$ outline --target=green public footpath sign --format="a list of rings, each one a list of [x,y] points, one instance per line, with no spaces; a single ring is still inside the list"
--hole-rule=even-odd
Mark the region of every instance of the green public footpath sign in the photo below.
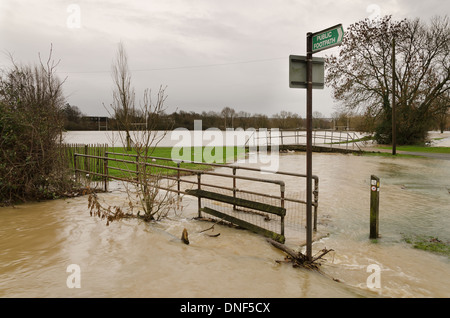
[[[344,32],[341,24],[335,26],[319,32],[312,34],[312,53],[318,52],[322,50],[328,49],[332,47],[340,45],[342,42]]]

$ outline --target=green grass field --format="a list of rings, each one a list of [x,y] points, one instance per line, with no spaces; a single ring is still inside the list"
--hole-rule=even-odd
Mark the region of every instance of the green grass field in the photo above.
[[[196,163],[181,162],[180,168],[194,170],[209,170],[213,167],[201,163],[210,163],[225,164],[233,162],[238,158],[242,158],[245,154],[244,148],[240,147],[191,147],[183,148],[161,147],[154,147],[148,155],[146,162],[153,165],[165,166],[163,167],[157,167],[149,166],[147,169],[153,174],[177,175],[177,170],[169,168],[177,166],[176,160],[181,160],[192,161]],[[136,163],[137,158],[135,149],[128,151],[123,147],[111,147],[107,149],[108,153],[108,158],[122,160],[120,161],[108,160],[108,174],[113,177],[119,177],[123,178],[130,177],[135,177],[135,172],[137,168]],[[143,158],[140,158],[140,162],[143,162]],[[182,172],[183,175],[188,172]]]

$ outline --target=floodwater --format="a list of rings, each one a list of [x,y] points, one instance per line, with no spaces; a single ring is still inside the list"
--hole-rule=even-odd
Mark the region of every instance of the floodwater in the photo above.
[[[0,208],[0,297],[178,297],[187,298],[210,297],[300,298],[307,297],[450,297],[450,261],[448,257],[416,249],[404,242],[403,235],[422,235],[436,237],[445,242],[450,241],[450,161],[426,158],[395,158],[313,153],[313,173],[319,177],[319,199],[318,232],[327,235],[313,244],[313,255],[324,248],[333,249],[322,262],[322,274],[294,267],[289,263],[276,262],[284,259],[284,253],[268,243],[263,236],[215,224],[213,232],[200,232],[212,226],[210,222],[192,220],[197,213],[197,200],[186,196],[182,200],[183,208],[159,223],[150,224],[134,219],[118,221],[106,226],[105,221],[89,215],[87,197],[80,197]],[[369,216],[370,178],[372,174],[380,177],[380,239],[376,242],[369,240]],[[304,173],[306,164],[305,153],[286,153],[279,156],[279,170]],[[111,205],[124,203],[123,185],[118,182],[111,192],[99,195]],[[79,286],[71,286],[72,271],[67,268],[74,263],[79,270]],[[184,227],[188,230],[190,245],[184,244],[179,240]],[[260,185],[251,190],[264,191],[264,185]],[[221,234],[215,238],[204,233]],[[298,187],[305,188],[302,182]]]

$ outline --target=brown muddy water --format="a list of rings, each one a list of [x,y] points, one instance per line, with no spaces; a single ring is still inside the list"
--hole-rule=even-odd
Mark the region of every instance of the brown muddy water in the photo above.
[[[184,196],[183,209],[155,225],[133,219],[118,221],[106,226],[104,221],[89,215],[86,197],[81,197],[0,208],[0,297],[177,297],[188,298],[209,297],[226,298],[230,297],[255,298],[350,297],[450,297],[450,261],[448,257],[416,249],[403,241],[403,235],[424,235],[437,237],[443,241],[450,241],[450,161],[424,158],[393,158],[330,154],[313,154],[313,173],[320,177],[318,231],[329,235],[313,244],[313,255],[324,247],[335,250],[327,255],[321,266],[324,275],[278,262],[284,258],[284,253],[270,245],[265,238],[247,231],[216,225],[214,230],[218,237],[210,237],[201,232],[212,224],[191,219],[197,214],[197,200]],[[371,173],[381,178],[380,203],[380,239],[376,242],[369,241],[369,182]],[[304,173],[306,160],[304,153],[280,154],[280,170]],[[110,203],[122,203],[124,195],[119,184],[114,191],[100,195]],[[79,269],[79,288],[69,288],[68,279],[72,273],[67,267],[75,263]],[[378,268],[379,286],[370,285],[369,280],[374,265]],[[184,228],[188,229],[190,245],[181,244],[180,237]]]

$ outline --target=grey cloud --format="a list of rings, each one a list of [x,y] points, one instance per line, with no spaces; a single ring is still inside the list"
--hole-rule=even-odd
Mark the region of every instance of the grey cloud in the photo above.
[[[305,36],[307,31],[315,31],[341,22],[344,27],[370,16],[369,5],[376,5],[382,14],[393,14],[394,18],[419,17],[426,20],[433,15],[447,13],[450,6],[447,2],[435,1],[374,1],[370,0],[346,1],[282,1],[278,0],[238,1],[216,1],[212,0],[186,1],[163,0],[159,1],[35,1],[5,0],[0,3],[0,50],[13,52],[16,58],[25,62],[36,61],[38,53],[47,54],[49,47],[53,43],[55,58],[62,59],[59,69],[61,78],[67,76],[65,89],[70,103],[79,106],[83,112],[94,115],[106,114],[102,103],[108,104],[111,99],[111,77],[109,73],[118,41],[124,41],[130,58],[130,68],[134,71],[133,78],[138,93],[145,88],[157,89],[161,85],[167,85],[168,103],[171,111],[182,107],[188,111],[220,111],[222,107],[227,106],[253,113],[264,113],[271,115],[283,110],[295,112],[304,116],[304,91],[288,88],[288,56],[292,54],[305,55]],[[334,110],[330,90],[314,90],[314,109],[324,114],[331,114]],[[66,20],[68,16],[67,7],[71,3],[77,3],[81,9],[81,29],[67,29]],[[6,65],[7,61],[2,55],[0,64]]]

